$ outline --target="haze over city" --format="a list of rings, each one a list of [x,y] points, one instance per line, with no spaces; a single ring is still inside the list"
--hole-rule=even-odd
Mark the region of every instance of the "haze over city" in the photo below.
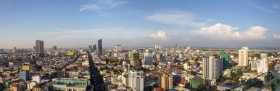
[[[183,0],[180,1],[168,0],[108,0],[30,0],[26,1],[22,0],[1,0],[0,3],[0,48],[11,48],[15,47],[22,48],[33,48],[35,39],[45,40],[46,49],[54,45],[68,48],[83,47],[101,38],[104,40],[104,47],[113,47],[117,44],[121,44],[124,46],[152,46],[155,44],[159,44],[165,47],[173,47],[176,43],[180,46],[211,47],[239,47],[243,46],[258,47],[279,47],[280,43],[280,1],[276,0],[217,0],[213,1]]]
[[[280,91],[280,0],[0,0],[0,91]]]

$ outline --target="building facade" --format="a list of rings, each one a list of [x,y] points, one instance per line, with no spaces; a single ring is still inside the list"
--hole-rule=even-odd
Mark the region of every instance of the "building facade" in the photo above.
[[[160,84],[160,88],[162,88],[166,90],[171,89],[173,89],[173,75],[161,75],[160,77],[159,84],[160,82],[159,86]]]
[[[116,52],[120,52],[122,49],[121,45],[116,45],[116,49],[115,47]]]
[[[44,41],[42,40],[36,40],[36,44],[35,48],[36,56],[40,58],[43,58],[44,56]]]
[[[128,76],[128,86],[134,91],[144,91],[144,72],[142,71],[130,70]]]
[[[214,85],[216,80],[220,78],[222,76],[223,70],[223,60],[218,56],[211,56],[203,58],[203,78],[207,80],[210,80],[212,85]]]
[[[267,58],[267,54],[265,53],[261,53],[261,60],[260,58],[257,62],[257,73],[261,74],[264,73],[268,72],[268,67]]]
[[[238,66],[247,66],[249,63],[248,59],[249,49],[248,47],[242,47],[241,51],[240,49],[239,52],[239,58],[238,63],[239,61]]]
[[[99,39],[98,42],[98,56],[101,56],[102,54],[102,48],[103,50],[102,45],[102,39]]]

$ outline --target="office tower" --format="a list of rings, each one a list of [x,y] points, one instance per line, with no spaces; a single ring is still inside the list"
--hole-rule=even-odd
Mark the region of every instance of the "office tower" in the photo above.
[[[42,40],[36,40],[36,47],[35,48],[36,56],[41,58],[44,57],[44,41]]]
[[[121,45],[116,45],[116,49],[115,47],[116,52],[120,52],[122,49]]]
[[[91,45],[89,45],[89,51],[92,52],[93,52],[93,46]]]
[[[17,48],[15,47],[14,46],[13,53],[17,53]]]
[[[132,90],[133,91],[144,91],[144,72],[142,71],[130,70],[128,74],[128,85]]]
[[[203,78],[205,79],[214,81],[220,78],[221,75],[222,77],[223,69],[223,63],[222,59],[218,56],[211,56],[203,58]]]
[[[228,69],[229,67],[229,63],[231,59],[229,55],[224,53],[219,55],[219,57],[220,55],[223,61],[223,69]]]
[[[159,83],[160,87],[161,88],[162,88],[166,90],[171,89],[173,89],[173,75],[170,74],[166,75],[168,74],[164,74],[160,76],[159,82],[160,84]]]
[[[92,47],[93,51],[96,51],[97,48],[95,43]]]
[[[249,51],[248,53],[249,49],[248,47],[242,47],[241,51],[240,49],[239,52],[239,61],[238,66],[247,66],[249,64],[248,57]]]
[[[20,73],[20,79],[26,81],[30,79],[30,72],[26,70],[21,70]]]
[[[261,59],[257,60],[257,73],[261,74],[264,73],[268,72],[268,67],[267,58],[267,54],[265,53],[261,53]]]
[[[53,51],[57,50],[57,46],[52,46],[52,50],[55,50]]]
[[[153,57],[151,56],[145,56],[144,59],[144,65],[153,65],[154,61],[153,63]]]
[[[98,42],[98,56],[101,56],[102,54],[102,39],[99,39]]]

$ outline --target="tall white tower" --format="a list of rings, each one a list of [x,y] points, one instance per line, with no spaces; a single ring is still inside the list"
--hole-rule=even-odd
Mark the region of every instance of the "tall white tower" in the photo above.
[[[223,70],[223,60],[218,56],[208,56],[210,57],[203,58],[203,78],[209,80],[214,81],[214,82],[222,76]]]
[[[132,90],[135,91],[144,91],[144,72],[142,71],[130,70],[128,74],[128,86],[131,87]]]
[[[257,69],[257,73],[261,74],[264,73],[268,72],[268,67],[267,58],[267,54],[265,53],[261,53],[261,59],[258,60]]]
[[[248,47],[242,47],[241,51],[240,49],[239,52],[239,59],[238,62],[239,60],[238,66],[247,66],[249,63],[248,59],[249,49]]]

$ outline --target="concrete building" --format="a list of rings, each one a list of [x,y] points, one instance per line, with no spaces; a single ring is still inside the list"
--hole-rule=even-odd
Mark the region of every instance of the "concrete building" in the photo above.
[[[228,54],[222,53],[224,54],[219,54],[219,57],[220,55],[223,61],[223,69],[226,70],[224,69],[229,69],[229,66],[231,58],[230,58]]]
[[[166,90],[171,89],[173,89],[173,75],[169,75],[163,74],[165,75],[161,75],[160,78],[159,82],[160,88],[162,88]]]
[[[258,61],[257,66],[257,73],[260,74],[268,72],[268,68],[267,55],[266,53],[261,53],[261,59],[258,60],[257,63]]]
[[[133,66],[140,66],[139,54],[137,53],[130,53],[129,56],[130,64]]]
[[[17,48],[15,47],[14,46],[13,53],[17,53]]]
[[[128,86],[134,91],[144,91],[144,72],[142,71],[130,70],[128,74]]]
[[[56,51],[57,50],[57,46],[52,46],[52,50]]]
[[[36,56],[40,58],[43,58],[44,56],[44,41],[42,40],[36,40],[36,44],[35,48]]]
[[[97,47],[95,43],[92,47],[93,51],[96,51]]]
[[[89,51],[92,52],[93,52],[93,46],[91,45],[89,45]]]
[[[249,49],[248,47],[242,47],[241,51],[240,49],[239,52],[239,58],[238,63],[239,61],[238,66],[247,66],[249,63],[248,59]]]
[[[88,81],[90,80],[84,79],[73,79],[64,78],[60,79],[56,79],[58,80],[52,85],[54,91],[86,91],[86,88],[90,82]]]
[[[145,56],[144,59],[144,65],[153,65],[153,57],[151,56]]]
[[[30,79],[30,72],[27,70],[24,70],[20,71],[20,78],[21,80],[26,81]]]
[[[117,51],[115,52],[120,52],[122,49],[121,45],[116,45],[115,49]]]
[[[203,58],[203,78],[207,80],[210,80],[212,85],[215,85],[215,81],[221,77],[223,72],[223,60],[218,56],[211,56]]]

